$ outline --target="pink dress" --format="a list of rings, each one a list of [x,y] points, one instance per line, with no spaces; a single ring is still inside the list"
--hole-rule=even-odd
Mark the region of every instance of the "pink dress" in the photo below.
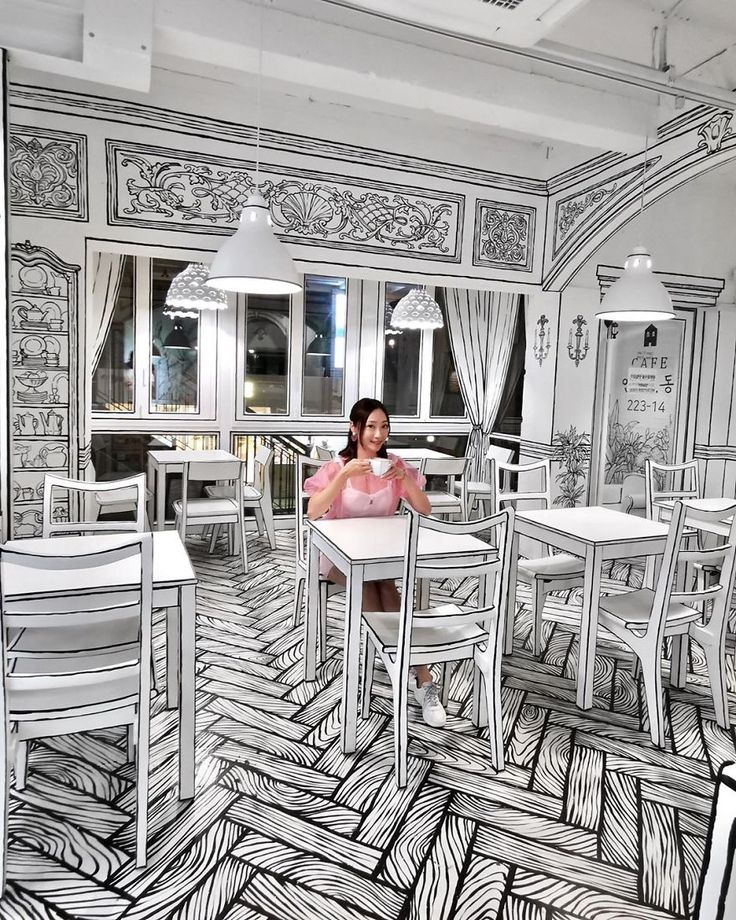
[[[371,473],[352,477],[346,481],[342,490],[322,517],[326,519],[340,519],[358,517],[390,516],[396,512],[400,499],[406,498],[407,494],[404,482],[398,479],[385,481]],[[346,462],[344,458],[338,457],[324,465],[312,476],[304,482],[304,492],[310,496],[324,489],[340,471]],[[407,463],[401,458],[389,452],[388,456],[392,464],[406,471],[407,475],[422,489],[426,481],[417,468]],[[326,577],[333,564],[321,555],[320,562],[320,574]]]

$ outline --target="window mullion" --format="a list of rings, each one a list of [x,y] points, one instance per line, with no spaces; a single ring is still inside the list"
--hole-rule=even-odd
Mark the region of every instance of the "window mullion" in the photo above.
[[[138,255],[135,259],[135,395],[134,417],[149,417],[148,389],[151,373],[150,333],[151,327],[151,259]]]

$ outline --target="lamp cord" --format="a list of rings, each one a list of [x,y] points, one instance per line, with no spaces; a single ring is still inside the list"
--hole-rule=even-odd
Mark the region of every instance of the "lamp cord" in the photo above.
[[[256,162],[255,191],[260,192],[260,147],[261,125],[261,96],[263,48],[263,0],[259,0],[259,21],[257,77],[257,89],[256,93],[257,113],[256,142]]]

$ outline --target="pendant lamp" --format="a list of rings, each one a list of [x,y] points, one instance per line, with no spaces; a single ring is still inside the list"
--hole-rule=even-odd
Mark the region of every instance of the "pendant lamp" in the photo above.
[[[394,309],[391,319],[391,327],[398,329],[430,329],[441,328],[445,325],[438,303],[423,289],[417,288],[411,290],[403,297],[399,301]]]
[[[208,267],[202,263],[191,263],[174,277],[167,293],[165,303],[164,315],[194,318],[198,317],[200,312],[207,310],[217,310],[224,309],[228,306],[226,293],[207,285]]]
[[[220,290],[255,294],[278,295],[297,293],[303,288],[302,280],[287,250],[274,234],[272,221],[268,205],[260,192],[261,85],[262,79],[263,31],[263,0],[259,4],[259,34],[257,88],[256,165],[255,187],[248,196],[235,234],[227,239],[216,255],[210,269],[207,284]]]
[[[621,322],[639,322],[662,321],[674,318],[674,311],[671,299],[664,285],[654,275],[651,255],[645,246],[640,245],[633,248],[625,262],[623,273],[604,295],[596,315],[600,319]],[[639,217],[643,216],[648,150],[648,137],[645,144]]]
[[[163,342],[163,347],[167,349],[182,350],[192,350],[193,348],[189,339],[184,331],[183,326],[180,319],[175,319],[173,328],[166,337]]]

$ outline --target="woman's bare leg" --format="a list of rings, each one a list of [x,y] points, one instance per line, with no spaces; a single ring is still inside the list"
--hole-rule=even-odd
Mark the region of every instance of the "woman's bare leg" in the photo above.
[[[363,597],[362,604],[363,610],[372,612],[385,610],[382,604],[377,586],[379,582],[365,582],[363,586]],[[346,586],[346,578],[344,574],[333,566],[325,577],[336,584]]]

